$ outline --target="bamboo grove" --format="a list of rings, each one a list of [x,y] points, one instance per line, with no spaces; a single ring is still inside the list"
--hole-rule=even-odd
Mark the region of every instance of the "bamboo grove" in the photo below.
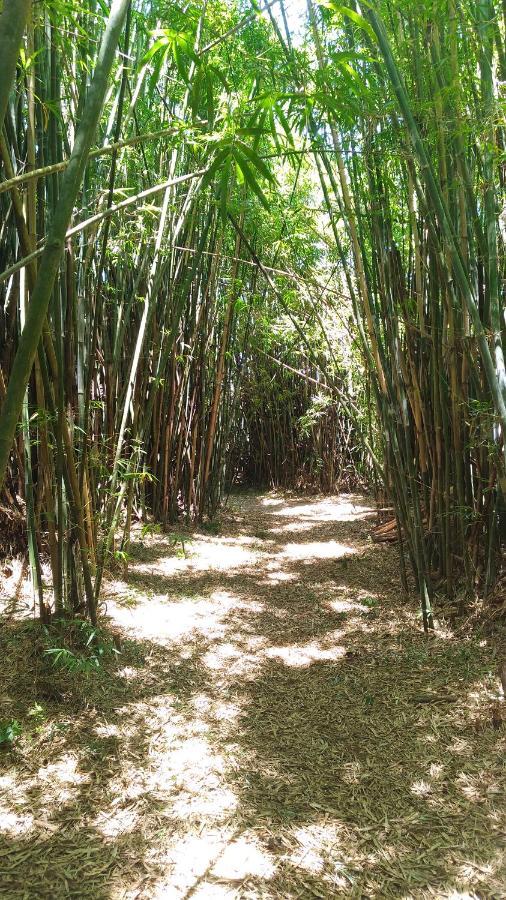
[[[426,630],[431,627],[434,591],[465,598],[489,590],[498,574],[504,518],[506,393],[502,291],[504,272],[504,133],[500,89],[506,78],[505,22],[491,0],[455,0],[341,5],[308,1],[294,30],[289,4],[205,0],[179,5],[171,0],[21,2],[4,0],[0,21],[1,88],[0,387],[0,503],[5,523],[13,509],[25,518],[31,577],[41,615],[83,612],[96,621],[104,571],[115,557],[126,561],[133,523],[148,516],[161,523],[213,517],[234,482],[332,491],[367,487],[386,492],[394,505],[404,588],[414,576]]]

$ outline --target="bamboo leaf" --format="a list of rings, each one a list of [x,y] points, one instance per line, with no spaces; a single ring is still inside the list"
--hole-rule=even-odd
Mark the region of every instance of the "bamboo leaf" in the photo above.
[[[347,17],[360,28],[365,31],[374,43],[376,40],[374,30],[364,17],[351,8],[339,4],[333,0],[318,0],[319,5],[328,8],[338,15]]]
[[[238,141],[237,144],[240,149],[240,151],[255,167],[271,184],[275,184],[276,180],[269,168],[257,153],[242,141]]]
[[[219,150],[211,164],[202,179],[201,186],[204,189],[211,183],[216,173],[224,162],[229,158],[231,151],[230,146],[227,146]]]
[[[149,49],[141,59],[141,65],[145,65],[152,60],[152,59],[160,50],[167,51],[169,46],[168,40],[166,36],[157,39],[153,45]]]
[[[245,181],[267,211],[270,211],[270,206],[265,195],[252,172],[246,159],[240,153],[236,148],[234,156],[237,164],[241,170]]]

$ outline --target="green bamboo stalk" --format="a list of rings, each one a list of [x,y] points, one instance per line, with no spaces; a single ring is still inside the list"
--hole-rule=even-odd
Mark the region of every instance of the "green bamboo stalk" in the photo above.
[[[11,371],[6,395],[0,415],[0,489],[3,483],[23,399],[45,320],[64,245],[66,233],[102,108],[115,55],[129,0],[114,0],[102,41],[95,70],[69,164],[62,182],[60,196],[48,234],[26,320]]]
[[[7,110],[10,93],[15,76],[18,58],[24,30],[27,23],[31,5],[31,0],[4,0],[3,7],[0,17],[0,59],[2,63],[2,76],[0,80],[0,133],[3,126],[5,115]]]
[[[506,379],[503,383],[497,375],[494,363],[473,290],[467,276],[454,230],[441,190],[436,180],[431,163],[412,112],[407,92],[401,75],[393,56],[384,26],[376,12],[368,7],[363,14],[370,23],[376,36],[380,50],[409,133],[427,191],[433,205],[435,216],[451,256],[454,274],[470,315],[494,406],[503,430],[506,434]],[[506,445],[504,451],[506,461]]]

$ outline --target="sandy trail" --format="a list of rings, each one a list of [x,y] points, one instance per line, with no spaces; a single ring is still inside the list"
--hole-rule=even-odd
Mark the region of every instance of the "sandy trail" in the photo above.
[[[107,613],[122,639],[120,657],[107,671],[58,698],[19,657],[2,695],[19,719],[38,701],[45,715],[13,752],[0,757],[0,895],[9,898],[228,898],[397,897],[506,898],[504,728],[494,729],[491,712],[499,691],[491,652],[483,640],[456,636],[443,626],[427,641],[423,635],[415,601],[401,600],[396,548],[370,544],[371,512],[365,499],[352,496],[313,499],[268,495],[235,497],[218,533],[194,532],[184,543],[159,533],[138,534],[128,576],[107,582]],[[14,623],[2,632],[0,647],[20,654],[24,624]]]

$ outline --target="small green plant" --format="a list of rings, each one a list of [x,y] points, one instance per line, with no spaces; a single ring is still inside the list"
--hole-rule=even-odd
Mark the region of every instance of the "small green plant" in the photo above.
[[[152,523],[148,523],[143,525],[141,531],[141,535],[142,539],[150,535],[157,535],[161,533],[161,526],[158,524]]]
[[[40,705],[37,701],[28,711],[27,715],[37,722],[41,721],[45,717],[46,713],[44,707]]]
[[[360,598],[360,603],[368,608],[374,608],[378,607],[379,603],[378,599],[370,596]]]
[[[118,549],[113,552],[114,559],[118,562],[120,562],[127,566],[131,558],[127,551],[122,550]]]
[[[60,631],[59,637],[68,643],[72,643],[73,649],[64,645],[47,647],[44,652],[51,658],[53,666],[58,669],[69,672],[76,672],[88,674],[99,669],[104,660],[120,652],[109,637],[100,629],[83,620],[65,634]],[[46,642],[52,642],[53,632],[46,629]]]
[[[176,554],[177,558],[184,558],[186,559],[188,555],[186,549],[186,545],[192,542],[192,538],[191,538],[186,535],[181,533],[174,532],[169,534],[169,540],[171,547],[176,547]]]
[[[8,747],[13,745],[16,739],[22,732],[22,728],[20,724],[17,720],[13,719],[8,721],[4,721],[0,723],[0,747]]]
[[[91,670],[90,659],[78,656],[66,648],[63,647],[59,648],[49,648],[45,650],[46,654],[51,657],[54,667],[69,672],[88,672]]]

